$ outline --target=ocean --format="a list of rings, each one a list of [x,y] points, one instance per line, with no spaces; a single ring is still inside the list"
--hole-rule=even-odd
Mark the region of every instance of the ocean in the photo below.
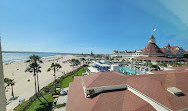
[[[39,56],[43,58],[46,58],[61,55],[59,54],[48,54],[34,53],[2,53],[3,63],[11,63],[21,61],[25,61],[29,59],[29,55],[30,56],[34,54]]]

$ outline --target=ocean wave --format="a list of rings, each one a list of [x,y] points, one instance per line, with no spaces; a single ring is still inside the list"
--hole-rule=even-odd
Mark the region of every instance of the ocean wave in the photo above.
[[[3,63],[12,63],[16,62],[25,61],[29,59],[29,56],[34,55],[30,53],[2,53]],[[42,57],[42,59],[52,58],[53,57],[58,56],[62,56],[58,54],[59,55],[51,54],[36,54],[35,52],[35,55],[37,55],[41,57]]]

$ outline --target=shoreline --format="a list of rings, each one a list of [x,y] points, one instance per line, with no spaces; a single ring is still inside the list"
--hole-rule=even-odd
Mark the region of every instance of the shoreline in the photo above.
[[[27,60],[23,59],[25,60],[16,60],[18,61],[12,60],[6,60],[11,62],[3,62],[3,64],[9,64],[19,62],[25,62]],[[49,59],[47,58],[52,58],[60,56],[60,57],[65,55],[55,55],[53,56],[41,57],[42,60]],[[28,57],[27,61],[29,59]],[[36,53],[35,55],[37,55]]]

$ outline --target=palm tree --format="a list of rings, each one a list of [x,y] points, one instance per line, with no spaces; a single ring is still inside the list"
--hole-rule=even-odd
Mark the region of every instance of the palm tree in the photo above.
[[[176,67],[180,65],[180,63],[179,65],[177,61],[173,63],[172,66]]]
[[[188,66],[188,62],[185,62],[184,65],[187,66]]]
[[[105,59],[108,60],[111,58],[107,55],[106,57],[105,55]]]
[[[36,76],[37,74],[37,81],[38,79],[38,73],[42,71],[40,70],[41,66],[39,64],[31,62],[27,68],[26,68],[25,72],[28,72],[33,73],[35,84],[35,93],[37,98],[38,98],[41,103],[43,103],[39,98],[37,94],[37,87]],[[40,93],[39,85],[39,81],[38,83],[38,92],[47,103],[49,104],[48,100]]]
[[[38,85],[38,92],[44,99],[48,104],[49,104],[49,103],[46,98],[44,98],[44,97],[40,92],[39,84],[38,73],[42,72],[41,71],[40,68],[42,67],[38,64],[41,63],[43,63],[43,61],[42,61],[40,56],[36,55],[33,55],[28,58],[30,59],[25,62],[29,62],[29,64],[30,62],[29,67],[27,67],[25,71],[27,72],[31,72],[32,73],[33,72],[34,73],[33,77],[34,75],[35,85],[35,90],[36,96],[39,100],[40,101],[42,102],[39,98],[37,94],[37,88],[36,88]],[[36,80],[36,78],[37,79],[37,83]],[[37,78],[36,77],[37,75]]]
[[[12,96],[14,99],[14,94],[13,87],[15,84],[14,79],[5,78],[4,81],[7,85],[7,86],[11,86],[12,92]]]
[[[40,68],[40,66],[36,63],[30,63],[28,67],[26,68],[25,72],[28,72],[33,73],[35,85],[35,93],[37,98],[38,98],[41,103],[43,103],[39,98],[37,94],[37,88],[36,77],[36,73],[39,72]]]
[[[28,58],[30,59],[25,62],[27,62],[39,64],[39,63],[43,63],[40,56],[36,55],[33,55]],[[38,74],[40,72],[36,72],[37,80],[38,92],[40,91],[39,83]]]
[[[76,58],[75,63],[76,67],[78,65],[80,65],[80,61],[77,59]]]
[[[52,70],[54,71],[54,75],[55,85],[55,94],[56,92],[56,71],[58,71],[62,66],[60,64],[56,63],[52,63],[50,67],[51,68],[48,68],[47,72],[48,70],[48,72]]]
[[[81,58],[81,60],[83,63],[84,65],[85,59],[86,58]]]
[[[160,63],[160,61],[157,61],[157,65],[161,64]]]
[[[153,64],[150,62],[148,62],[148,67],[152,68]]]
[[[76,59],[72,59],[71,62],[72,60],[72,66],[74,69],[75,61]]]
[[[164,70],[164,67],[167,67],[167,65],[164,61],[163,63],[159,65],[162,67],[163,67],[163,70]]]
[[[133,69],[134,58],[132,58],[131,61],[131,69]]]
[[[125,64],[125,59],[121,59],[123,60],[121,61],[123,65],[122,66],[126,65]]]
[[[146,66],[148,66],[149,62],[149,60],[146,60]]]

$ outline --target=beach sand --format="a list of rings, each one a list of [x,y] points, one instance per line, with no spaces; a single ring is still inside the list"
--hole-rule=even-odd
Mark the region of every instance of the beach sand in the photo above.
[[[16,82],[14,86],[14,93],[15,97],[18,97],[18,99],[11,102],[11,103],[7,105],[7,110],[10,111],[19,104],[19,99],[24,98],[27,100],[32,96],[33,96],[35,92],[34,87],[34,80],[33,73],[25,72],[26,66],[27,68],[28,63],[22,62],[14,62],[16,63],[5,64],[3,65],[4,69],[4,77],[14,79],[15,83]],[[65,73],[72,71],[73,69],[71,66],[71,64],[67,62],[63,63],[63,61],[66,61],[73,58],[78,58],[78,57],[71,55],[65,55],[63,56],[56,56],[51,58],[47,58],[43,59],[43,63],[41,65],[41,73],[39,73],[39,78],[40,88],[46,86],[53,81],[54,81],[53,71],[49,72],[47,72],[47,70],[50,66],[52,62],[56,62],[60,64],[62,67],[56,74],[57,78],[61,76]],[[10,86],[6,88],[6,97],[8,101],[12,96],[11,95],[11,88]],[[30,80],[30,82],[27,81]]]

